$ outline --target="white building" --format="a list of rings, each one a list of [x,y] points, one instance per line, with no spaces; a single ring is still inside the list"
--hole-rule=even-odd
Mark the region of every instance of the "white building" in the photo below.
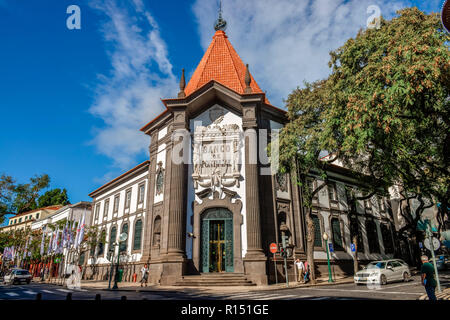
[[[112,260],[117,261],[117,255],[119,252],[119,246],[114,244],[118,242],[119,236],[123,233],[127,234],[127,240],[120,244],[120,262],[126,264],[124,275],[125,279],[129,280],[136,271],[134,266],[138,264],[141,260],[143,252],[143,241],[145,220],[147,216],[147,197],[149,166],[149,161],[145,161],[137,166],[89,194],[93,199],[93,211],[90,224],[97,227],[99,232],[106,240],[104,244],[100,243],[95,250],[91,250],[88,262],[89,265],[96,265],[88,270],[87,278],[106,279],[111,266]]]

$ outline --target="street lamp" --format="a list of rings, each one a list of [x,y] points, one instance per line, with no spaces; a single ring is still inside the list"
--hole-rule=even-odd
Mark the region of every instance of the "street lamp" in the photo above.
[[[128,236],[127,233],[121,233],[119,237],[119,242],[114,244],[114,246],[119,246],[118,251],[116,269],[116,271],[114,279],[114,285],[112,289],[114,290],[118,289],[118,284],[117,286],[118,278],[118,271],[120,259],[120,244],[125,241],[126,241]]]
[[[328,238],[329,238],[327,233],[325,231],[323,234],[323,238],[326,242],[326,249],[327,255],[328,269],[329,277],[328,281],[329,283],[333,282],[331,271],[330,261],[329,257],[329,253]]]

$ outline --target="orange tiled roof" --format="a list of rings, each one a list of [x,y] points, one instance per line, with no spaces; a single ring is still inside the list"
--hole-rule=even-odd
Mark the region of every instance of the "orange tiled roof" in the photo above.
[[[246,87],[245,78],[246,66],[241,59],[229,41],[224,31],[219,30],[214,34],[212,41],[186,87],[184,93],[188,96],[210,81],[214,80],[242,95]],[[251,85],[252,93],[263,93],[251,74]],[[266,97],[266,103],[269,103],[267,99]]]

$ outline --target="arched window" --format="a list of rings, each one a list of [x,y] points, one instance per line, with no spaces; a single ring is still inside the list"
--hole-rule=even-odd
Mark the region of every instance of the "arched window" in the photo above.
[[[383,242],[386,254],[390,254],[394,253],[393,243],[391,234],[389,226],[383,223],[380,227],[381,227],[381,230]]]
[[[378,240],[378,235],[375,222],[370,219],[366,221],[366,229],[369,246],[369,249],[370,253],[380,253],[379,241]]]
[[[320,221],[319,217],[316,215],[312,215],[311,217],[313,221],[314,225],[314,247],[322,247],[322,235]]]
[[[126,251],[127,247],[128,239],[120,243],[119,248],[119,252],[121,252]],[[124,233],[128,235],[128,223],[124,223],[122,227],[122,231],[121,234]]]
[[[112,255],[113,255],[115,247],[114,246],[115,241],[116,243],[117,233],[117,227],[115,226],[114,225],[111,229],[110,233],[109,244],[109,256],[108,260],[110,260]]]
[[[98,244],[98,256],[100,256],[104,254],[104,247],[106,239],[106,230],[102,230],[102,233],[101,231],[100,236]]]
[[[158,246],[160,245],[161,227],[161,218],[158,216],[157,216],[154,221],[153,234],[153,246]]]
[[[140,219],[138,220],[137,220],[135,224],[134,235],[133,246],[133,250],[140,250],[141,248],[142,229],[142,220]]]
[[[344,250],[343,245],[341,229],[341,225],[339,219],[335,217],[334,216],[331,220],[332,237],[333,241],[333,245],[335,250]]]
[[[353,243],[353,239],[356,235],[357,239],[357,251],[363,253],[364,251],[364,247],[362,235],[361,230],[358,219],[356,216],[351,216],[350,219],[350,237],[351,243]]]

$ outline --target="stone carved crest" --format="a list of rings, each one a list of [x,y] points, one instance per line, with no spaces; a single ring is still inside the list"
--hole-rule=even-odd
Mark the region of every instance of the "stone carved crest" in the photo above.
[[[194,183],[194,188],[197,189],[199,185],[206,188],[212,188],[213,192],[217,188],[239,186],[240,171],[241,133],[238,124],[221,124],[224,118],[223,114],[215,118],[214,122],[208,126],[197,126],[195,129],[193,143],[193,172],[192,176]]]

